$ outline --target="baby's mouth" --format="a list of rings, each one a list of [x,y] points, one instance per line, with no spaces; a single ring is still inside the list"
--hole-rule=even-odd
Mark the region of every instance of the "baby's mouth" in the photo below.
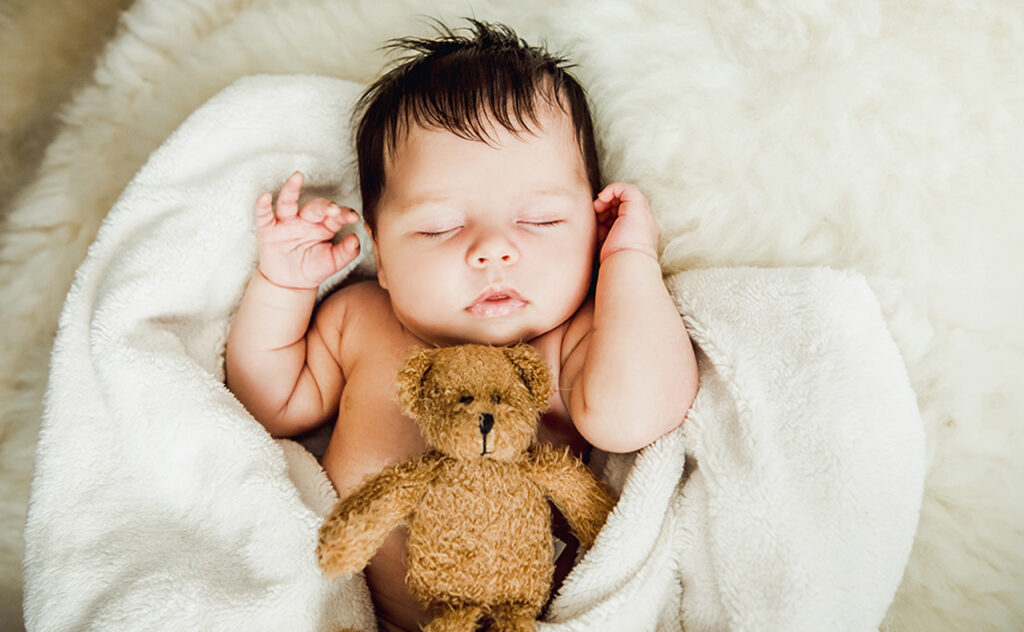
[[[466,310],[471,314],[487,318],[508,315],[525,307],[527,303],[514,289],[506,286],[493,286],[484,290]]]

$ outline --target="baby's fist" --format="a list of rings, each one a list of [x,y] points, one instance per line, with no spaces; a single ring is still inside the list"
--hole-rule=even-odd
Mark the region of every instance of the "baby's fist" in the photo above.
[[[637,250],[658,259],[659,230],[651,212],[649,202],[635,185],[616,181],[606,186],[598,195],[594,202],[594,209],[597,214],[598,228],[598,242],[602,244],[598,262],[602,262],[616,252],[623,250]]]

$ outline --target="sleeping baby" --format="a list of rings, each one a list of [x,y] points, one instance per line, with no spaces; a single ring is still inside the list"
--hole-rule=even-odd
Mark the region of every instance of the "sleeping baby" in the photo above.
[[[618,182],[602,186],[591,121],[583,89],[567,71],[565,61],[522,41],[507,27],[474,21],[466,35],[441,28],[437,38],[397,40],[410,55],[371,85],[358,104],[357,148],[363,220],[373,244],[378,278],[346,285],[316,305],[317,286],[356,257],[361,246],[355,234],[333,243],[342,226],[360,221],[359,214],[321,197],[298,206],[304,176],[297,172],[286,180],[276,197],[266,192],[254,204],[260,258],[230,330],[226,353],[227,386],[273,436],[293,436],[335,420],[322,465],[342,497],[371,473],[426,450],[415,423],[398,410],[395,381],[401,362],[413,348],[468,343],[509,345],[524,341],[537,349],[549,366],[556,389],[538,430],[538,440],[569,448],[585,458],[591,445],[607,452],[630,452],[646,445],[681,424],[697,388],[696,361],[684,325],[664,285],[657,257],[658,230],[646,199],[634,185]],[[426,619],[410,598],[404,582],[404,530],[396,528],[367,568],[366,576],[383,630],[414,630]],[[572,563],[572,546],[562,556]]]

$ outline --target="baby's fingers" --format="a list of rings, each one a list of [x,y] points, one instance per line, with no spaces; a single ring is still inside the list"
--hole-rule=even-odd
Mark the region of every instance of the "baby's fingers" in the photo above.
[[[278,219],[287,219],[295,216],[298,211],[298,201],[304,177],[301,172],[296,171],[283,184],[278,196],[276,211]]]
[[[339,270],[350,262],[358,255],[361,245],[357,235],[351,233],[332,247],[332,254],[336,268]]]
[[[321,223],[325,218],[332,217],[338,217],[340,214],[340,209],[330,201],[324,198],[317,198],[305,204],[298,213],[299,217],[303,220],[310,223]]]
[[[272,201],[273,197],[271,193],[267,192],[258,197],[254,205],[254,220],[256,228],[261,229],[271,225],[274,221],[274,216],[272,206]]]
[[[303,220],[310,223],[321,223],[332,232],[339,230],[344,224],[353,223],[359,220],[359,216],[351,209],[341,207],[325,198],[318,198],[305,204],[299,212],[299,217]]]
[[[605,187],[597,196],[595,200],[595,211],[601,212],[613,209],[619,214],[625,212],[630,208],[637,206],[648,206],[649,202],[640,190],[634,185],[623,182],[613,182]]]
[[[594,201],[594,207],[599,216],[602,215],[606,215],[613,210],[618,205],[611,202],[613,201],[608,201],[601,199],[600,194]]]
[[[609,203],[616,199],[623,203],[634,201],[638,201],[643,198],[643,195],[637,187],[629,183],[621,182],[614,182],[607,185],[597,196],[598,199]]]

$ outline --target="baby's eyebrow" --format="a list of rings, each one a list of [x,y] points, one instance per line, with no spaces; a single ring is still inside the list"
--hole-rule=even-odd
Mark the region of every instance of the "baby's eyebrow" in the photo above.
[[[405,202],[400,206],[400,211],[405,212],[411,211],[423,206],[444,205],[458,199],[456,196],[441,192],[436,193],[432,192],[416,196]],[[548,197],[559,197],[568,198],[575,197],[576,193],[568,187],[556,186],[526,192],[519,201],[531,200]]]
[[[398,210],[405,212],[411,211],[423,206],[442,205],[453,200],[453,196],[442,194],[425,194],[413,198],[402,203]]]
[[[537,190],[525,195],[523,199],[530,199],[544,197],[562,197],[571,198],[577,196],[576,192],[566,187],[559,186],[559,187]]]

